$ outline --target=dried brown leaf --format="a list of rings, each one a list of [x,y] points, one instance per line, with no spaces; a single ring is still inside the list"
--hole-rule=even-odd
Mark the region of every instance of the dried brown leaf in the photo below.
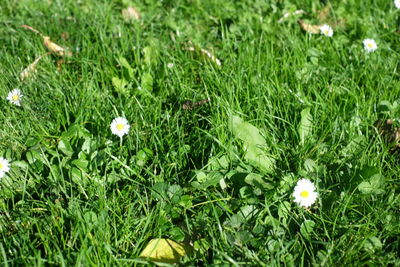
[[[130,6],[127,8],[122,10],[122,15],[123,19],[127,22],[136,21],[140,20],[141,16],[140,12],[135,8],[131,6]]]
[[[62,58],[58,60],[57,60],[56,64],[57,68],[56,66],[58,72],[61,72],[62,68],[63,63],[64,65],[65,60],[66,59]]]
[[[62,32],[61,34],[61,38],[65,41],[67,41],[69,38],[69,33],[67,32]]]
[[[284,13],[284,14],[278,21],[278,23],[281,23],[287,18],[294,15],[299,15],[307,13],[303,10],[297,10],[293,12],[288,12]]]
[[[72,53],[66,49],[51,41],[49,36],[45,36],[39,31],[30,26],[26,25],[22,25],[20,26],[31,31],[39,35],[43,38],[43,42],[44,44],[51,52],[60,56],[72,56]]]
[[[185,101],[185,102],[182,106],[183,109],[186,110],[192,110],[196,107],[203,105],[209,102],[211,100],[207,98],[197,102],[193,102],[189,100]]]
[[[389,145],[391,153],[395,153],[400,152],[400,128],[395,128],[393,125],[393,121],[390,119],[386,120],[379,120],[375,121],[374,126],[377,128],[378,132],[386,143]]]
[[[60,56],[72,56],[72,54],[71,52],[66,50],[66,49],[51,41],[49,36],[44,36],[43,38],[43,42],[46,47],[51,51],[56,54]]]
[[[221,66],[221,63],[219,59],[213,55],[210,51],[203,49],[199,50],[204,54],[206,55],[214,62],[219,66]]]
[[[202,48],[199,50],[201,54],[206,56],[216,64],[216,65],[221,66],[221,61],[216,57],[208,50]],[[197,49],[193,46],[188,46],[190,47],[186,47],[187,52],[188,51],[195,52],[196,50]],[[189,44],[191,44],[190,41]]]
[[[320,29],[322,25],[314,25],[307,23],[302,20],[298,20],[298,23],[303,30],[310,33],[315,34],[316,34],[320,33]]]
[[[36,72],[36,66],[41,59],[45,56],[51,53],[47,53],[43,55],[42,55],[37,58],[27,67],[20,73],[20,80],[23,81],[28,78],[32,77]]]
[[[32,27],[28,25],[21,25],[21,27],[29,30],[41,36],[43,36],[43,34],[39,31]]]
[[[324,21],[327,20],[330,15],[331,8],[332,8],[330,4],[328,3],[324,8],[318,11],[317,12],[317,17],[320,21]]]

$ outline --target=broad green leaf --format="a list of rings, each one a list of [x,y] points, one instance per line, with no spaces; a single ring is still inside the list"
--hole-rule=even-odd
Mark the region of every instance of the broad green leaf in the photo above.
[[[266,142],[262,135],[259,133],[259,129],[237,116],[233,115],[230,118],[230,128],[235,137],[243,141],[247,146],[252,145],[266,146]]]
[[[58,148],[61,152],[67,156],[72,156],[74,153],[74,151],[72,147],[69,142],[69,141],[62,139],[59,141]]]
[[[83,159],[75,159],[77,160],[73,160],[71,163],[77,167],[85,171],[88,171],[87,166],[88,168],[89,162],[90,161]]]
[[[260,133],[259,129],[237,116],[233,115],[230,118],[230,128],[235,137],[243,141],[243,149],[245,152],[245,159],[252,165],[258,168],[264,172],[268,173],[273,171],[275,167],[275,159],[264,151],[268,148],[266,148],[266,142],[264,138]]]
[[[364,248],[366,251],[373,252],[377,251],[382,250],[383,245],[379,238],[372,236],[365,240],[364,244]]]
[[[29,168],[29,164],[27,162],[23,161],[14,161],[10,164],[13,166],[18,167],[22,169],[27,169]]]
[[[366,140],[365,136],[358,136],[350,141],[350,142],[346,147],[341,150],[340,154],[345,157],[348,157],[353,156],[361,152],[366,142]]]
[[[181,257],[189,253],[190,251],[190,247],[182,243],[176,242],[170,239],[157,238],[151,240],[146,246],[140,255],[141,258],[145,258],[155,262],[174,263],[179,263]]]
[[[174,203],[175,204],[179,202],[180,198],[183,193],[183,191],[180,185],[172,185],[168,187],[167,194],[172,203]]]
[[[192,197],[188,195],[184,195],[180,197],[179,205],[185,208],[186,209],[190,208],[193,204],[192,203]]]
[[[315,222],[311,220],[307,220],[303,222],[300,227],[300,232],[303,237],[309,240],[311,239],[310,234],[312,233],[315,226]]]
[[[204,238],[200,239],[195,241],[193,247],[194,245],[194,250],[195,250],[202,254],[206,253],[210,246],[209,242]]]
[[[156,65],[158,61],[159,53],[157,46],[158,45],[155,40],[151,40],[152,44],[143,48],[144,60],[145,64],[149,66],[154,65]]]
[[[199,183],[203,183],[203,182],[207,181],[207,175],[202,171],[195,171],[197,180]]]
[[[264,191],[273,189],[274,187],[273,185],[265,181],[261,175],[251,173],[247,175],[244,180],[246,183],[259,188],[263,190]]]
[[[308,159],[305,160],[304,165],[305,170],[310,173],[311,172],[313,172],[317,170],[318,166],[314,160],[308,158]]]
[[[227,155],[223,155],[219,157],[214,157],[210,158],[207,165],[207,169],[211,170],[215,170],[228,169],[229,167],[229,163],[230,161],[228,156]]]
[[[153,77],[151,73],[150,72],[146,72],[142,75],[141,82],[141,88],[149,92],[151,92],[153,89]]]
[[[310,108],[306,108],[302,110],[301,115],[301,119],[300,123],[298,127],[298,133],[300,137],[300,144],[304,144],[306,139],[312,134],[313,120],[313,118],[310,111]]]
[[[377,106],[377,111],[380,113],[388,113],[392,111],[393,109],[393,108],[392,104],[388,101],[384,100],[384,101],[379,102]]]
[[[221,173],[216,171],[212,171],[207,173],[205,173],[201,171],[196,171],[196,175],[198,182],[199,183],[192,183],[192,187],[193,186],[198,189],[205,189],[210,186],[214,186],[218,184],[219,184],[220,180],[224,178],[224,175]]]
[[[269,173],[273,171],[275,167],[275,159],[268,155],[261,149],[255,146],[248,146],[248,147],[245,153],[245,159],[252,165],[258,168],[262,171],[266,173]]]
[[[246,205],[242,207],[241,207],[240,211],[237,213],[240,214],[247,220],[254,217],[259,213],[259,209],[257,209],[257,207],[253,205]]]
[[[73,182],[77,184],[79,184],[81,185],[85,183],[85,180],[83,178],[83,172],[79,169],[75,167],[74,166],[71,170],[71,177]]]
[[[127,58],[121,57],[119,57],[118,60],[121,66],[122,66],[128,71],[129,77],[130,79],[134,78],[134,70],[130,65],[126,59]]]
[[[278,207],[278,215],[280,218],[284,218],[286,219],[288,218],[290,214],[291,206],[289,202],[288,201],[284,201],[280,203]]]
[[[378,173],[373,175],[366,181],[361,182],[358,186],[358,189],[364,194],[380,194],[386,192],[382,189],[384,182],[384,180],[382,175]]]
[[[112,79],[112,83],[117,92],[124,94],[128,93],[127,92],[126,85],[127,87],[128,83],[125,79],[121,79],[117,77],[113,77]]]

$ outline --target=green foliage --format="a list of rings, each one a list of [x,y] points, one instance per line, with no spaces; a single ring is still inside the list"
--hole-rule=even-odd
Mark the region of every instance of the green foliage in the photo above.
[[[0,156],[9,160],[11,169],[0,181],[0,261],[6,266],[129,266],[149,263],[139,256],[152,240],[173,240],[192,251],[179,258],[180,264],[191,266],[314,266],[397,266],[399,261],[400,211],[398,141],[396,137],[399,124],[398,24],[398,11],[391,1],[331,1],[326,19],[320,19],[326,1],[204,0],[200,1],[116,0],[47,1],[25,0],[0,0],[0,107]],[[54,54],[44,56],[36,67],[36,74],[22,82],[19,78],[20,72],[46,51],[40,36],[19,26],[24,24],[32,26],[73,53],[64,59]],[[316,184],[318,200],[308,210],[295,204],[292,196],[297,180],[307,178]],[[300,18],[313,23],[335,25],[333,38],[302,32],[297,22]],[[117,116],[126,117],[131,126],[129,133],[121,139],[110,132],[110,123]],[[141,12],[141,20],[126,22],[120,12],[131,5]],[[20,108],[6,100],[8,92],[18,87],[24,95]],[[379,50],[369,54],[364,53],[362,43],[364,38],[375,38]],[[393,122],[391,130],[378,128],[376,120]],[[303,9],[305,14],[284,15]],[[214,64],[217,57],[222,65]]]

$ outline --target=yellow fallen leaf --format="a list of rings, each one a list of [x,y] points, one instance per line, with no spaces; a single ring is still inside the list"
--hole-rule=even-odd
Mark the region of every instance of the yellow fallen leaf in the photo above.
[[[140,20],[141,16],[139,11],[135,8],[131,6],[130,6],[127,8],[122,10],[122,15],[123,19],[127,22],[130,22],[136,20]]]
[[[317,34],[320,33],[320,29],[322,25],[314,25],[307,23],[302,20],[298,20],[298,23],[303,30],[313,34]]]
[[[172,240],[168,239],[161,238],[151,239],[150,241],[141,253],[140,257],[148,259],[156,262],[173,263],[179,263],[181,257],[187,254],[191,250],[188,246],[182,243],[178,243]]]

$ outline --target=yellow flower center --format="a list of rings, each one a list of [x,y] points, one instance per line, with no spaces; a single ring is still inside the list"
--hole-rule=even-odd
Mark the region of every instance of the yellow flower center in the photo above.
[[[370,42],[368,45],[369,48],[372,48],[373,46],[372,42],[371,44]]]
[[[13,95],[12,98],[13,101],[15,101],[19,100],[19,95]]]
[[[116,125],[116,127],[119,131],[123,130],[124,126],[124,125],[120,123]]]
[[[0,162],[0,170],[4,169],[3,168],[3,166]]]
[[[326,36],[327,35],[329,34],[329,30],[325,30],[324,32]]]
[[[309,196],[309,192],[307,191],[302,191],[300,194],[301,197],[306,198]]]

